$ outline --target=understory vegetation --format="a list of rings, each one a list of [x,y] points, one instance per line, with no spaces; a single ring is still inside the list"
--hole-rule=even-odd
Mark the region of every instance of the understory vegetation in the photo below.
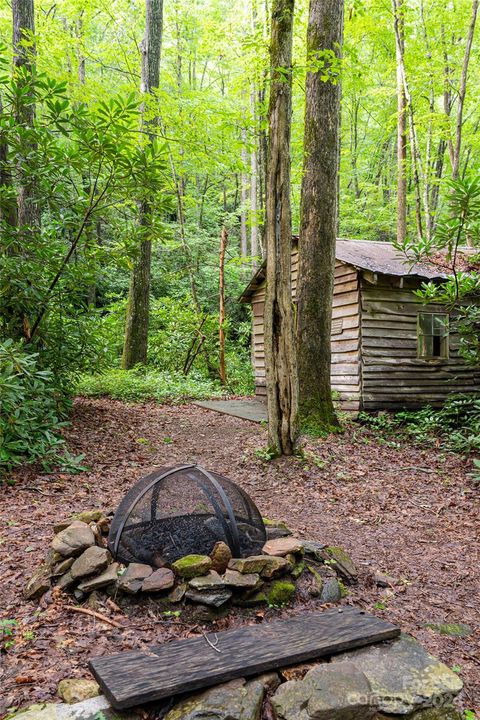
[[[61,435],[75,394],[139,401],[181,402],[192,398],[253,393],[250,310],[238,298],[263,260],[269,92],[269,6],[253,2],[234,4],[221,0],[165,3],[158,42],[159,82],[145,91],[140,50],[146,30],[145,0],[116,0],[114,20],[109,7],[97,0],[64,0],[52,6],[38,0],[18,4],[2,4],[0,17],[0,471],[9,471],[23,461],[79,465],[67,452]],[[452,13],[449,3],[407,1],[394,4],[400,11],[395,23],[390,4],[369,0],[346,1],[343,59],[333,75],[342,85],[340,196],[340,236],[393,242],[412,259],[420,260],[439,255],[451,269],[461,245],[478,246],[480,239],[480,139],[476,106],[480,77],[480,55],[471,47],[476,21],[475,2],[458,0]],[[322,81],[332,83],[332,56],[306,57],[307,2],[297,2],[294,21],[291,168],[293,230],[299,230],[306,73],[323,71]],[[467,401],[452,399],[443,411],[426,410],[369,420],[377,429],[399,432],[422,442],[434,436],[459,453],[479,450],[476,413],[451,415],[449,408]],[[464,357],[474,365],[479,362],[479,309],[469,300],[480,295],[479,271],[455,270],[451,281],[442,286],[426,283],[418,300],[440,302],[455,309]],[[131,289],[145,244],[151,252],[148,269],[145,361],[127,370],[124,350]],[[398,166],[398,72],[404,79],[405,156]],[[399,166],[405,173],[405,236],[399,239],[396,226]],[[28,6],[31,11],[13,21],[12,13]],[[396,53],[399,27],[403,54]]]
[[[383,412],[373,414],[362,412],[359,416],[359,420],[363,425],[388,437],[433,446],[439,446],[443,449],[463,454],[480,453],[480,396],[470,395],[451,395],[441,408],[434,408],[427,406],[419,410],[401,411],[395,413]]]

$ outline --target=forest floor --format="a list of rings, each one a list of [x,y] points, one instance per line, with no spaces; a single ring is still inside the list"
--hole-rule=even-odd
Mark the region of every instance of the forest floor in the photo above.
[[[480,622],[478,602],[480,595],[480,554],[478,492],[467,476],[467,462],[460,456],[386,440],[354,425],[341,435],[306,443],[305,457],[264,462],[255,452],[266,445],[266,430],[258,425],[194,406],[129,405],[106,399],[75,401],[72,426],[66,432],[72,453],[84,453],[89,470],[75,476],[64,474],[37,474],[31,469],[19,473],[16,486],[0,488],[1,618],[17,620],[14,636],[0,663],[0,718],[7,708],[55,698],[57,684],[63,677],[88,677],[87,662],[94,655],[116,652],[193,634],[201,619],[182,614],[180,620],[162,616],[154,599],[115,599],[122,608],[101,601],[96,610],[123,626],[118,629],[88,616],[68,611],[69,597],[47,595],[41,602],[21,600],[25,580],[42,561],[52,537],[52,524],[73,512],[97,507],[111,512],[134,482],[158,466],[196,461],[233,479],[251,494],[264,516],[285,520],[299,536],[345,547],[360,568],[360,581],[342,602],[359,606],[399,625],[460,674],[466,686],[459,699],[461,708],[480,710]],[[239,611],[215,623],[214,628],[295,613],[307,606],[301,603],[291,610]],[[427,628],[430,623],[465,623],[473,629],[466,637],[452,637]],[[373,581],[374,570],[396,578],[391,587],[381,590]]]

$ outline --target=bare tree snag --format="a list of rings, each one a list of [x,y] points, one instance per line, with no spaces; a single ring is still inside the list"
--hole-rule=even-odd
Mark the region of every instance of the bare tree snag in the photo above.
[[[123,369],[130,369],[136,365],[146,363],[148,342],[149,308],[152,242],[150,234],[152,207],[145,198],[138,203],[138,224],[141,232],[139,251],[134,263],[130,282],[122,363]],[[163,0],[146,0],[146,27],[141,49],[142,57],[141,91],[152,95],[159,85],[160,59],[163,28]],[[145,129],[158,123],[157,117],[147,121],[145,117],[146,107],[143,111],[142,125]]]
[[[458,98],[455,137],[455,145],[453,149],[452,160],[452,177],[455,181],[458,178],[460,161],[462,138],[463,116],[464,104],[466,95],[468,71],[473,40],[478,11],[479,0],[473,0],[471,16],[466,43],[462,68]]]
[[[301,213],[299,251],[299,268],[297,288],[297,328],[300,416],[302,424],[316,430],[330,429],[338,426],[331,395],[331,322],[338,212],[338,186],[340,147],[340,109],[341,93],[338,67],[333,66],[327,52],[333,52],[340,59],[343,36],[343,4],[335,0],[310,0],[309,18],[307,36],[307,59],[316,66],[307,73],[303,175],[301,195]],[[327,73],[330,77],[326,82],[322,77]]]
[[[228,231],[224,224],[221,232],[219,262],[219,374],[222,385],[226,384],[225,344],[225,321],[226,317],[225,308],[225,256],[228,239]]]
[[[403,0],[392,0],[393,5],[395,29],[397,94],[397,242],[402,244],[406,241],[407,227],[407,180],[406,176],[407,156],[407,107],[402,70],[403,60],[404,29],[403,10]]]
[[[272,7],[270,60],[271,72],[271,84],[269,108],[269,136],[267,166],[265,239],[267,255],[266,292],[264,320],[265,330],[265,356],[268,414],[268,430],[269,446],[275,454],[292,455],[296,448],[298,396],[293,304],[291,290],[291,243],[292,239],[290,185],[290,145],[292,89],[292,47],[294,0],[274,0]]]
[[[16,121],[23,129],[33,128],[35,119],[35,105],[31,98],[31,92],[28,88],[33,79],[35,71],[35,37],[34,0],[12,0],[14,65],[17,82],[28,91],[17,104]],[[36,145],[24,139],[22,151],[18,158],[17,169],[17,218],[20,231],[20,243],[22,243],[22,235],[30,234],[36,230],[40,223],[40,215],[38,203],[36,183],[33,174],[27,171],[28,162],[27,157],[36,150]]]

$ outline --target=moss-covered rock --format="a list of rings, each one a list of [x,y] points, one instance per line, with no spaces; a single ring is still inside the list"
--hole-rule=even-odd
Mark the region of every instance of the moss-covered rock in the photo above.
[[[305,563],[302,559],[301,561],[297,563],[291,571],[290,575],[291,574],[293,578],[297,580],[303,573],[305,569]]]
[[[356,583],[358,579],[358,571],[353,561],[343,548],[334,546],[327,546],[324,550],[322,554],[325,562],[331,565],[340,576],[348,583]]]
[[[267,592],[268,604],[275,607],[282,607],[290,603],[294,598],[296,590],[294,583],[284,580],[274,581]]]
[[[465,637],[469,635],[473,632],[471,627],[465,624],[461,623],[429,623],[425,626],[442,635],[446,635],[456,637]]]
[[[173,563],[172,568],[177,575],[185,579],[189,579],[207,574],[212,569],[212,561],[210,557],[203,555],[196,555],[192,554],[183,557]]]

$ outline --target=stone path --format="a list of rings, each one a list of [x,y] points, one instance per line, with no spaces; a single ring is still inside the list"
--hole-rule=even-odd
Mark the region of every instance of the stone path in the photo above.
[[[267,420],[267,408],[265,403],[257,399],[251,398],[233,400],[222,400],[200,401],[192,403],[200,407],[236,417],[258,423]]]

